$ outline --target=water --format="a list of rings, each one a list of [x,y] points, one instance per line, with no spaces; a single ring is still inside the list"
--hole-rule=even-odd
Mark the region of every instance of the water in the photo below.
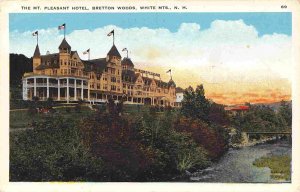
[[[226,183],[231,182],[260,182],[268,182],[272,183],[277,182],[283,182],[270,179],[271,172],[269,168],[259,168],[253,165],[252,164],[256,159],[269,154],[280,155],[286,154],[291,155],[291,146],[284,142],[281,142],[273,144],[266,144],[254,146],[246,147],[239,149],[231,149],[216,163],[215,163],[210,167],[204,170],[201,170],[192,174],[190,178],[191,181],[206,182],[222,182]]]

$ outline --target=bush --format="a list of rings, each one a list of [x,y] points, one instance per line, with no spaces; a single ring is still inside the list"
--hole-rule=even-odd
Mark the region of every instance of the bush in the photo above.
[[[71,108],[67,106],[65,109],[67,113],[70,113],[71,112]]]
[[[81,111],[81,106],[82,105],[79,104],[75,105],[75,109],[74,107],[75,112],[80,113]]]
[[[75,122],[66,121],[57,116],[53,117],[50,117],[46,122],[34,124],[34,130],[29,130],[15,134],[11,134],[10,139],[10,181],[88,181],[100,180],[99,177],[102,177],[102,173],[103,167],[101,159],[97,159],[90,155],[82,143],[78,130],[75,125]]]
[[[175,174],[179,174],[187,170],[198,168],[206,167],[209,163],[206,150],[205,150],[195,142],[189,133],[178,132],[174,129],[174,125],[177,114],[171,113],[167,111],[163,115],[155,116],[146,113],[137,118],[135,124],[135,128],[138,132],[139,138],[143,144],[150,147],[156,151],[155,164],[151,168],[152,177],[158,179],[164,179],[171,178]]]
[[[208,155],[211,159],[215,159],[219,157],[227,150],[228,146],[227,139],[228,141],[228,136],[224,128],[216,125],[209,125],[199,120],[190,118],[182,117],[178,119],[178,120],[175,124],[176,130],[181,132],[190,133],[195,142],[204,148],[208,151]]]
[[[130,122],[125,119],[114,114],[97,114],[96,116],[87,118],[80,123],[80,130],[83,137],[83,141],[85,145],[94,156],[103,160],[105,165],[106,177],[109,181],[135,181],[140,180],[145,177],[144,174],[144,170],[147,170],[154,162],[154,151],[150,148],[144,145],[137,139],[136,132],[132,127]]]

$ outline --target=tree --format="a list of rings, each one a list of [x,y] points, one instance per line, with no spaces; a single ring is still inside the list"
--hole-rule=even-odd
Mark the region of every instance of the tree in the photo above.
[[[222,105],[212,102],[210,108],[208,118],[209,122],[211,122],[224,126],[229,125],[229,119],[228,115],[225,110],[223,105]]]
[[[205,91],[203,85],[201,84],[202,85],[198,85],[195,91],[194,90],[191,86],[185,90],[182,105],[181,111],[184,116],[189,117],[195,118],[203,120],[207,122],[210,108],[210,103],[207,98],[206,100],[205,93]]]
[[[10,86],[13,87],[21,86],[22,78],[23,74],[26,72],[32,72],[32,58],[28,58],[22,54],[10,54],[10,60],[9,58],[10,64],[9,63],[10,69]]]
[[[287,126],[291,127],[292,123],[292,109],[289,104],[285,101],[281,101],[281,105],[280,105],[278,114],[281,115],[286,122]]]

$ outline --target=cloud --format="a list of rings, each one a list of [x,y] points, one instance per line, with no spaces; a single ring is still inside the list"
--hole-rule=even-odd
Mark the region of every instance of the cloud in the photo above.
[[[291,37],[283,34],[269,34],[258,37],[258,32],[254,26],[245,24],[243,20],[226,21],[222,20],[214,20],[208,29],[202,30],[200,25],[196,23],[182,23],[176,32],[172,32],[165,28],[150,29],[146,27],[138,28],[121,28],[117,26],[110,25],[98,28],[94,30],[76,30],[67,35],[67,39],[73,50],[77,50],[82,59],[87,59],[87,56],[81,53],[90,47],[91,51],[91,58],[105,57],[112,44],[112,37],[107,37],[107,35],[113,28],[115,31],[115,43],[120,52],[126,46],[129,51],[129,57],[131,57],[137,68],[141,68],[154,71],[161,74],[163,79],[169,78],[165,71],[171,68],[173,77],[177,84],[182,87],[193,86],[203,83],[207,89],[207,93],[217,92],[228,93],[238,93],[229,95],[237,99],[240,94],[249,93],[249,89],[255,90],[280,89],[291,86],[292,69],[291,50]],[[32,37],[31,31],[23,32],[14,31],[10,33],[10,52],[15,53],[22,53],[29,57],[33,55],[35,44],[35,38]],[[62,33],[55,28],[50,28],[46,29],[39,29],[39,43],[42,55],[48,50],[52,53],[58,51],[58,47],[63,37]],[[281,91],[281,95],[290,95],[290,88]],[[280,80],[279,84],[273,83]],[[121,55],[126,56],[125,51]]]

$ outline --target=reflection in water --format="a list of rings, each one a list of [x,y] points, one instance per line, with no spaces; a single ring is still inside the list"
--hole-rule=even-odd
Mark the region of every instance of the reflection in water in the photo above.
[[[241,149],[230,149],[218,162],[214,164],[210,167],[204,170],[201,170],[192,174],[190,178],[191,181],[206,182],[272,182],[283,182],[274,180],[270,178],[271,173],[269,168],[259,168],[251,164],[255,161],[255,159],[271,154],[272,155],[291,155],[291,147],[288,143],[280,142],[279,143],[258,145],[258,146],[245,147]]]

